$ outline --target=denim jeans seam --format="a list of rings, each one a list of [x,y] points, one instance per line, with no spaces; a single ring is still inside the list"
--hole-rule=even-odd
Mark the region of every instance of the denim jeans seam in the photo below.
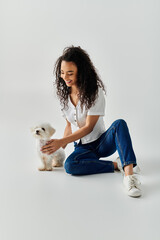
[[[75,156],[74,159],[75,160],[77,160],[78,157],[84,154],[91,152],[90,150],[87,151],[82,153]]]
[[[81,161],[81,163],[97,163],[97,161],[93,160],[84,160],[86,161]],[[100,164],[105,165],[107,165],[105,163],[100,160],[99,159]],[[111,165],[113,164],[111,163],[106,163]],[[106,160],[106,162],[107,162],[107,161]]]
[[[119,146],[120,152],[121,152],[124,164],[126,164],[125,160],[121,146],[117,133],[116,131],[116,133],[117,141]]]
[[[110,130],[109,132],[108,130],[108,132],[100,143],[97,147],[96,149],[97,151],[97,148],[101,146],[101,145],[105,140],[105,139],[108,135],[112,129],[116,130],[116,129],[113,125],[111,129]],[[121,152],[124,163],[125,163],[125,161],[122,149],[117,135],[117,132],[115,131],[116,133],[117,140],[118,142],[119,148]]]

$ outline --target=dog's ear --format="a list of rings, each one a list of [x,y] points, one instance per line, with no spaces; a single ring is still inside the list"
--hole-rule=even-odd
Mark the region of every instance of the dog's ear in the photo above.
[[[55,132],[56,130],[52,127],[51,126],[50,131],[51,137]]]

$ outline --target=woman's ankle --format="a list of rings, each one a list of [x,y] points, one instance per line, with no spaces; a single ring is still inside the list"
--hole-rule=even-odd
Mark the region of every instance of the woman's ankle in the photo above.
[[[133,164],[131,164],[124,166],[124,168],[125,176],[132,175],[133,175]]]
[[[117,162],[113,162],[114,166],[114,169],[117,170],[118,169]]]

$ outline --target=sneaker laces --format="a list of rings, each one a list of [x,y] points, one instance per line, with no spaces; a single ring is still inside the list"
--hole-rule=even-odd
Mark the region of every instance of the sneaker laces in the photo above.
[[[139,187],[141,184],[141,182],[136,178],[137,177],[133,175],[129,175],[129,179],[128,184],[129,189],[133,189],[131,188],[135,187],[139,189]]]

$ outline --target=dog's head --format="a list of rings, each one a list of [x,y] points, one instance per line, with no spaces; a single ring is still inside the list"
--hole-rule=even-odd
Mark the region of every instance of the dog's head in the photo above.
[[[39,139],[47,139],[51,137],[55,132],[55,129],[48,123],[41,123],[43,124],[39,124],[34,127],[31,128],[31,133],[32,131],[33,136]]]

